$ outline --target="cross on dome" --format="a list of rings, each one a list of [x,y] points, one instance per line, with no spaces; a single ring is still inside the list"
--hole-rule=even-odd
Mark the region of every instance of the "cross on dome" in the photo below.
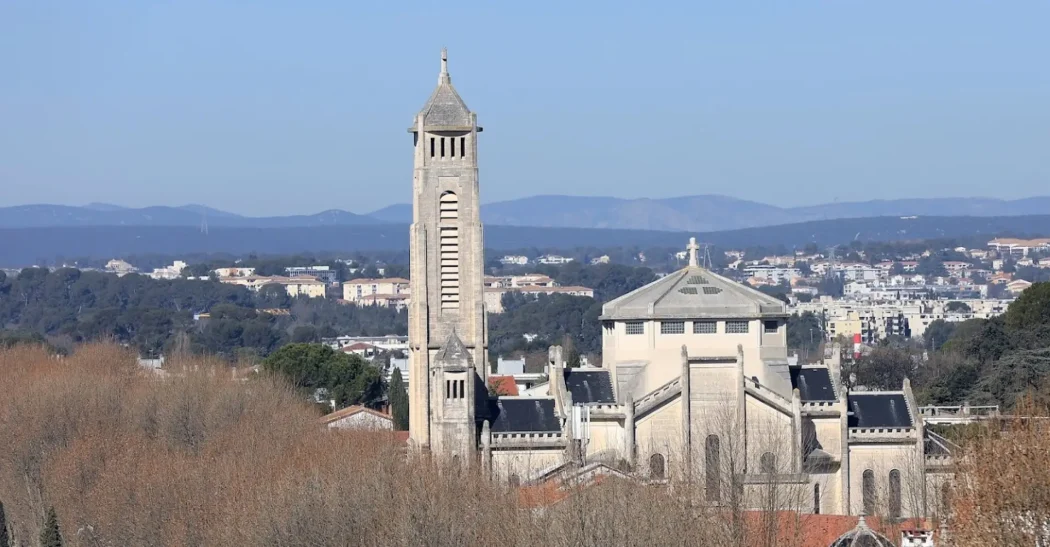
[[[696,237],[691,237],[687,248],[689,256],[689,266],[694,267],[698,266],[698,260],[697,251],[699,250],[699,246],[696,242]]]

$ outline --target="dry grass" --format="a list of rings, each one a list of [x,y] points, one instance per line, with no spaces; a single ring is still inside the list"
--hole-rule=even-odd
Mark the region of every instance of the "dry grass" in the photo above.
[[[54,505],[70,545],[489,545],[709,544],[695,511],[656,491],[611,484],[585,491],[549,511],[523,510],[517,494],[466,471],[458,473],[404,457],[402,449],[383,437],[326,433],[316,426],[316,413],[283,383],[263,378],[237,382],[220,364],[198,359],[181,362],[181,371],[162,380],[138,369],[133,356],[112,345],[91,345],[59,360],[42,349],[22,346],[0,352],[0,495],[19,540],[32,545],[48,507]]]
[[[283,547],[327,545],[527,545],[574,546],[623,545],[775,545],[778,540],[764,528],[751,533],[732,516],[702,508],[702,493],[677,484],[674,491],[611,480],[578,492],[545,509],[527,509],[516,491],[482,479],[472,470],[457,472],[406,456],[387,436],[329,433],[318,427],[316,413],[285,385],[268,378],[235,381],[224,364],[188,357],[175,364],[181,371],[162,380],[138,369],[133,356],[112,345],[83,346],[68,358],[55,359],[39,348],[21,347],[0,351],[0,495],[20,542],[33,546],[48,506],[55,505],[69,546],[252,545]],[[798,538],[778,545],[805,545]]]

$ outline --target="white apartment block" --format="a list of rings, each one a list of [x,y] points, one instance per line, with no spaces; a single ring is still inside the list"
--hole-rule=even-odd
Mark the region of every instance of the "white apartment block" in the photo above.
[[[382,298],[377,298],[377,295],[396,296],[407,296],[411,294],[409,279],[399,278],[358,278],[344,282],[342,286],[343,290],[343,300],[351,303],[370,304],[379,304],[378,300],[389,300]]]
[[[744,268],[744,272],[746,276],[771,284],[790,283],[791,280],[798,278],[802,276],[801,272],[798,268],[768,265],[755,265]]]
[[[506,255],[500,259],[500,263],[504,265],[527,265],[529,261],[528,257],[521,255]]]

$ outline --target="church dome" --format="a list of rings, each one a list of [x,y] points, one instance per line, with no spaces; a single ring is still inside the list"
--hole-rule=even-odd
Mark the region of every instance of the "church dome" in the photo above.
[[[863,515],[859,520],[857,526],[844,534],[831,543],[830,547],[893,547],[896,545],[884,536],[879,534],[866,525]]]
[[[787,317],[786,307],[782,301],[695,265],[691,265],[603,305],[602,320],[725,318],[742,318],[751,319],[769,317]]]

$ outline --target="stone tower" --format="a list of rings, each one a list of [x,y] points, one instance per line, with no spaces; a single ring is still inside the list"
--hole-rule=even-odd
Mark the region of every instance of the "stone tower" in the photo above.
[[[447,53],[442,49],[441,68],[437,87],[416,117],[412,128],[414,147],[413,200],[413,222],[410,228],[410,251],[412,292],[409,310],[410,406],[410,439],[415,447],[448,456],[465,456],[476,448],[477,434],[476,401],[483,401],[486,393],[487,365],[487,333],[483,294],[483,239],[479,211],[477,136],[482,129],[452,85],[447,68]]]

